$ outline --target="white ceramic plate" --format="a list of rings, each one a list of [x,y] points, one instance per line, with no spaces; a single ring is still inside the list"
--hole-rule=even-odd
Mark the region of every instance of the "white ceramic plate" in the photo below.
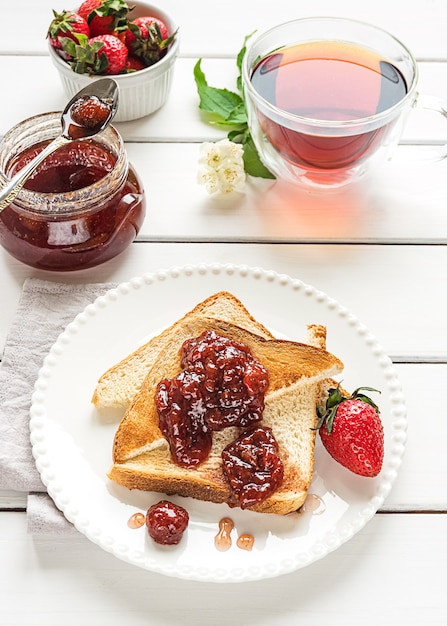
[[[406,437],[406,412],[400,384],[391,361],[365,326],[335,300],[298,280],[263,269],[229,265],[201,265],[170,269],[131,280],[101,296],[74,319],[54,344],[40,371],[33,396],[30,425],[33,453],[43,481],[57,506],[82,534],[105,550],[134,565],[167,575],[200,581],[237,582],[273,577],[304,567],[328,554],[355,535],[376,512],[389,492],[401,461]],[[382,390],[378,399],[385,431],[385,454],[383,470],[376,479],[366,479],[352,474],[332,460],[317,438],[315,471],[311,491],[313,501],[322,504],[318,510],[284,517],[259,514],[178,497],[170,498],[186,507],[190,515],[190,525],[179,546],[166,548],[154,544],[144,529],[130,529],[126,523],[133,513],[146,510],[161,494],[132,492],[110,482],[105,476],[111,464],[111,449],[118,416],[101,415],[90,402],[97,379],[107,369],[141,344],[152,334],[169,325],[209,295],[223,289],[230,291],[241,300],[259,321],[280,334],[294,340],[303,339],[307,322],[327,325],[328,349],[344,361],[343,386],[351,390],[366,385]],[[226,552],[220,552],[213,546],[219,520],[228,515],[235,521],[232,547]],[[245,531],[256,538],[251,552],[237,548],[235,538]]]

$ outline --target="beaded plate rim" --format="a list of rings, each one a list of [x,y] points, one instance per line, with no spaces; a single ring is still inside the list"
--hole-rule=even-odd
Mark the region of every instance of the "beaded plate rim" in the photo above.
[[[274,577],[300,569],[324,557],[345,543],[364,527],[381,506],[388,495],[395,480],[405,451],[407,425],[405,401],[400,381],[391,360],[366,326],[344,306],[318,289],[286,274],[251,266],[214,263],[170,267],[136,277],[111,289],[90,304],[67,325],[46,356],[35,385],[30,414],[30,432],[33,454],[43,482],[56,505],[81,533],[98,546],[122,560],[151,571],[174,577],[205,582],[242,582]],[[293,554],[293,546],[290,554],[276,557],[271,554],[264,560],[258,554],[255,564],[251,563],[249,553],[243,562],[239,554],[236,558],[216,556],[209,548],[208,566],[188,555],[188,547],[179,560],[172,552],[154,551],[146,544],[136,550],[133,536],[129,543],[102,530],[96,519],[92,522],[81,498],[76,498],[59,476],[62,461],[56,452],[65,438],[55,415],[48,406],[48,399],[54,392],[52,381],[67,351],[76,353],[76,342],[83,333],[87,333],[92,320],[113,316],[113,309],[129,297],[139,298],[160,288],[178,290],[183,282],[188,281],[188,288],[204,281],[211,286],[216,281],[216,291],[226,288],[230,292],[235,283],[242,285],[247,279],[256,291],[274,288],[275,294],[287,302],[297,295],[299,301],[333,319],[357,342],[385,381],[386,388],[381,395],[387,397],[390,415],[386,415],[386,438],[388,446],[382,471],[366,498],[356,495],[355,512],[335,529],[329,527],[323,537]],[[77,448],[71,453],[75,461],[83,454]],[[266,298],[266,306],[275,306]],[[206,503],[208,507],[223,506]]]

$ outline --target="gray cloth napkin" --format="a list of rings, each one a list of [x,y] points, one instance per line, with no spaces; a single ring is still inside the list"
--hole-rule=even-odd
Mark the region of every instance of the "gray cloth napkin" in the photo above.
[[[91,284],[75,285],[58,283],[29,278],[25,281],[15,319],[8,335],[0,367],[0,489],[18,491],[30,493],[27,508],[29,531],[60,534],[74,532],[73,527],[56,508],[46,492],[32,456],[29,429],[29,413],[33,388],[44,358],[59,335],[70,321],[91,302],[114,286],[113,284]]]
[[[79,533],[74,526],[68,521],[55,505],[49,496],[45,493],[34,493],[28,495],[27,502],[27,532],[34,535],[69,536],[75,536]]]

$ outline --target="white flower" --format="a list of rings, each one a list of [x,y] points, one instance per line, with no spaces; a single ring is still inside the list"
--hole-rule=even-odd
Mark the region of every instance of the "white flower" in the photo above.
[[[243,159],[243,147],[239,144],[232,142],[226,139],[214,143],[210,142],[203,142],[200,147],[199,169],[197,177],[197,182],[204,185],[209,193],[215,195],[221,195],[229,193],[233,191],[242,191],[245,183],[246,177]]]

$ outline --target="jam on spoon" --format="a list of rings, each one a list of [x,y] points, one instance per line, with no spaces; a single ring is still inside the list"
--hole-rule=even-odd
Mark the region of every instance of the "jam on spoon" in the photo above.
[[[79,139],[89,137],[103,130],[108,123],[113,111],[113,101],[111,98],[105,99],[92,94],[88,94],[77,98],[63,115],[65,125],[68,130],[67,132],[71,139]]]
[[[22,188],[29,177],[41,162],[63,145],[74,140],[95,136],[109,125],[115,114],[118,106],[118,86],[113,79],[105,78],[92,83],[80,91],[69,101],[61,115],[61,134],[51,142],[30,162],[18,172],[0,191],[0,211],[11,204]]]

